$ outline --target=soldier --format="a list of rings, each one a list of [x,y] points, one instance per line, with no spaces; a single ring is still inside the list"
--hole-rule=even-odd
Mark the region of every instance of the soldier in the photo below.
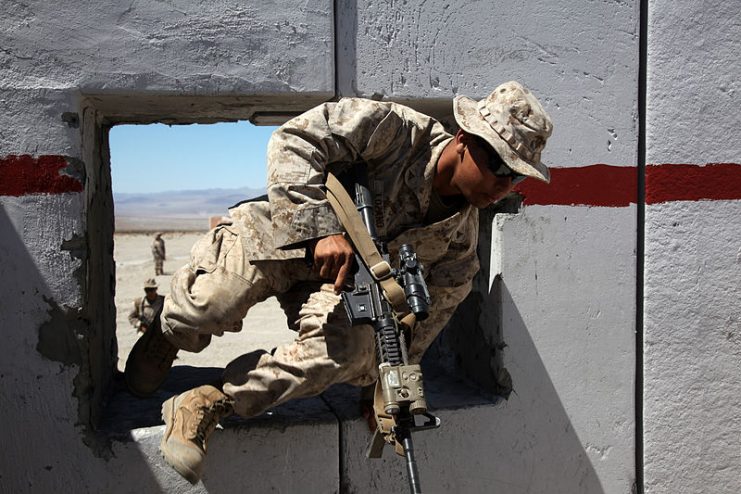
[[[141,335],[147,331],[161,312],[165,297],[157,293],[158,286],[155,279],[147,279],[144,284],[145,296],[135,299],[133,308],[129,314],[128,319],[132,326],[136,329],[138,334]]]
[[[162,232],[157,232],[151,246],[151,250],[154,258],[155,276],[162,275],[164,274],[163,269],[163,263],[166,259],[165,248],[165,243],[163,238],[162,240]]]
[[[268,202],[248,202],[230,210],[231,223],[218,226],[192,248],[190,263],[175,273],[158,328],[145,334],[132,349],[125,372],[130,391],[141,396],[153,393],[164,380],[179,349],[197,352],[208,346],[212,336],[239,330],[250,306],[275,294],[298,335],[294,342],[278,347],[273,353],[253,352],[237,358],[225,368],[222,387],[201,386],[167,400],[162,406],[166,428],[160,447],[168,463],[194,484],[200,477],[208,439],[219,419],[235,412],[249,418],[290,399],[318,394],[336,382],[367,386],[377,379],[373,328],[364,324],[350,329],[339,293],[352,266],[354,252],[326,198],[324,185],[328,170],[338,175],[366,163],[370,188],[374,196],[377,231],[393,258],[402,243],[412,244],[425,267],[426,281],[433,300],[429,317],[415,327],[409,350],[409,363],[416,363],[470,290],[479,265],[477,257],[478,211],[508,195],[515,183],[529,176],[548,183],[550,174],[540,157],[553,126],[536,98],[519,83],[509,81],[479,102],[461,95],[453,101],[453,112],[460,129],[452,136],[435,120],[400,104],[349,98],[321,105],[293,119],[275,131],[268,146]],[[313,259],[313,269],[304,261],[305,253]]]

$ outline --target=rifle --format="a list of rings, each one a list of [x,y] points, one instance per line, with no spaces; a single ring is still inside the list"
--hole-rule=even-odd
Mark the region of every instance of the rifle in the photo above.
[[[356,175],[354,186],[354,203],[348,196],[343,186],[330,174],[327,181],[327,196],[351,239],[355,253],[357,269],[352,290],[342,291],[342,297],[351,325],[369,324],[374,328],[379,375],[375,390],[374,409],[377,426],[367,452],[368,458],[381,458],[385,442],[394,445],[397,453],[405,456],[410,488],[413,494],[421,493],[411,433],[440,427],[440,419],[428,413],[424,395],[422,371],[419,365],[408,363],[405,327],[411,330],[416,320],[424,320],[428,315],[430,297],[423,275],[423,267],[418,261],[413,247],[406,243],[399,248],[399,268],[392,269],[385,243],[379,239],[375,227],[372,195],[367,186],[367,177],[363,166]],[[426,419],[422,424],[416,424],[416,415]]]

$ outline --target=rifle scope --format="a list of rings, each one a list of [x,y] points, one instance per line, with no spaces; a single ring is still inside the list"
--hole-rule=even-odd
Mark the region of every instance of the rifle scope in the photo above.
[[[403,244],[399,249],[399,271],[400,283],[403,287],[408,305],[419,321],[426,319],[429,314],[429,305],[431,301],[422,272],[422,266],[417,260],[416,253],[411,245],[407,244]]]

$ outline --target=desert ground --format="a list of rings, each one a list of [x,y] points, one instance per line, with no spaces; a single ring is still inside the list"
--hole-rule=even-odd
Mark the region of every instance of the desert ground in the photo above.
[[[152,233],[116,233],[114,237],[114,257],[116,265],[116,287],[115,302],[117,311],[118,369],[123,370],[127,356],[137,339],[137,333],[128,321],[128,315],[132,308],[134,299],[144,295],[143,285],[146,278],[155,278],[159,286],[159,294],[168,295],[172,273],[188,262],[191,246],[206,232],[171,232],[163,235],[166,245],[167,258],[164,263],[164,275],[154,277],[154,265],[150,247],[153,237]],[[242,332],[236,333],[226,333],[221,337],[214,337],[210,345],[200,353],[180,352],[175,364],[208,367],[222,367],[241,354],[257,349],[269,350],[279,344],[292,341],[296,334],[288,329],[285,317],[275,297],[253,307],[244,320]]]

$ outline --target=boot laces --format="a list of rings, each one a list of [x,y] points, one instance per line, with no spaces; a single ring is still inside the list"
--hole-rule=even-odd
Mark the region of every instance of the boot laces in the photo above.
[[[222,417],[228,415],[232,412],[232,400],[225,398],[216,401],[208,406],[199,407],[197,411],[196,429],[194,435],[200,442],[205,450],[206,446],[206,441],[211,434]]]

